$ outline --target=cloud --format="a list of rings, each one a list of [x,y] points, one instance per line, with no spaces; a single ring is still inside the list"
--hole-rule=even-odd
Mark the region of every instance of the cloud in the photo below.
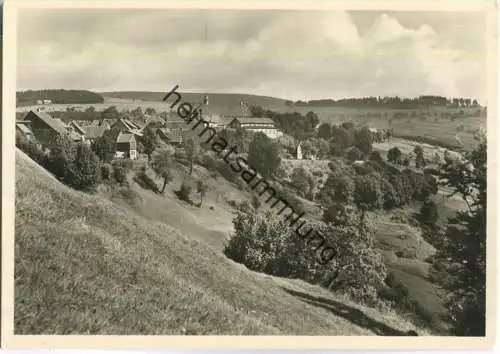
[[[184,89],[225,92],[242,92],[278,96],[293,99],[374,95],[393,95],[410,96],[422,94],[459,95],[482,98],[485,94],[486,74],[486,47],[471,39],[481,37],[482,26],[480,21],[469,21],[466,30],[480,33],[472,38],[470,33],[460,41],[460,27],[455,26],[453,15],[445,20],[426,23],[424,14],[419,24],[406,25],[393,13],[380,13],[359,32],[360,17],[355,13],[335,11],[143,11],[133,10],[44,11],[24,10],[19,17],[18,50],[18,89],[37,88],[83,88],[101,90],[162,90],[177,83]]]

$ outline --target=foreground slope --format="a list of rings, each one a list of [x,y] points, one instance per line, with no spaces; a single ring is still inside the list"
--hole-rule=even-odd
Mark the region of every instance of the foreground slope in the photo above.
[[[163,223],[144,218],[125,206],[121,206],[102,197],[86,195],[63,186],[39,166],[18,150],[16,154],[15,287],[15,334],[242,334],[399,335],[413,326],[391,313],[382,314],[374,310],[364,308],[331,295],[327,291],[300,281],[285,280],[249,271],[244,267],[227,259],[219,252]]]

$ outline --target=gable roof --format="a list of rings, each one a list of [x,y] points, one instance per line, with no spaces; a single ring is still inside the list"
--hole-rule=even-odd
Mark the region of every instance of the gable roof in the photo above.
[[[142,136],[143,135],[142,130],[138,125],[125,118],[122,118],[118,120],[110,127],[112,128],[121,122],[128,131],[130,133],[135,135]]]
[[[179,129],[170,130],[162,128],[158,130],[166,137],[169,142],[174,143],[182,143],[183,139],[183,134],[181,129]]]
[[[34,115],[44,122],[47,125],[51,128],[58,133],[62,135],[68,133],[67,128],[62,121],[52,118],[48,113],[44,112],[37,112],[31,111],[29,112],[28,112],[27,116],[31,114]]]
[[[142,128],[139,125],[132,121],[128,119],[124,118],[121,119],[121,120],[126,126],[129,130],[138,130]]]
[[[273,125],[274,127],[274,122],[271,118],[259,117],[251,117],[245,118],[239,117],[235,117],[232,121],[236,120],[241,124],[256,124],[269,125]]]
[[[107,129],[107,127],[103,126],[95,126],[91,125],[86,127],[85,128],[85,132],[84,134],[86,139],[95,139],[101,137]]]
[[[74,127],[80,134],[85,134],[85,130],[77,123],[74,121],[72,121],[68,124]]]
[[[16,127],[19,128],[20,131],[25,134],[29,134],[33,135],[32,131],[29,128],[29,127],[22,123],[16,123]]]
[[[134,138],[134,134],[122,133],[120,132],[117,137],[116,143],[130,143]]]

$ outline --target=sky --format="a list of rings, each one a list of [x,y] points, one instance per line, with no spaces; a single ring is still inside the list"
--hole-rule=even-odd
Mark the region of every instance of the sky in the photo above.
[[[485,13],[479,12],[425,12],[225,10],[49,9],[19,9],[18,21],[17,90],[58,88],[103,91],[164,91],[178,84],[180,91],[258,94],[296,100],[371,96],[416,96],[424,94],[476,98],[483,103],[486,98],[486,67],[487,45]]]

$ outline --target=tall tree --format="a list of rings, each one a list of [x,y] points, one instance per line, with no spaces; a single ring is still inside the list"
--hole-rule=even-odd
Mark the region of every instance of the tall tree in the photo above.
[[[420,168],[425,167],[426,163],[424,156],[424,153],[423,148],[421,145],[417,145],[414,147],[415,159],[415,164],[416,168]]]
[[[148,126],[144,129],[143,134],[143,136],[139,138],[139,142],[142,144],[144,151],[145,154],[147,154],[149,162],[151,159],[151,155],[155,149],[157,144],[157,140],[155,132]]]
[[[314,175],[303,167],[301,166],[294,169],[291,175],[291,181],[294,186],[299,192],[301,194],[305,197],[311,200],[313,199],[313,193],[315,184],[314,183]]]
[[[120,114],[116,106],[112,106],[107,108],[102,112],[102,118],[105,119],[118,119],[120,118]]]
[[[98,157],[101,161],[109,163],[114,157],[116,150],[116,140],[109,134],[104,134],[104,135],[96,139],[91,145],[92,150]]]
[[[461,265],[455,272],[455,281],[448,287],[454,296],[447,305],[453,325],[453,334],[457,336],[485,336],[486,296],[486,241],[487,165],[486,137],[483,137],[476,149],[466,154],[464,162],[460,162],[448,160],[442,169],[440,177],[444,180],[444,184],[452,189],[454,194],[459,194],[468,206],[468,210],[458,212],[456,218],[450,220],[444,236],[443,244],[440,248],[440,256],[444,259],[451,259],[451,263]]]
[[[185,149],[188,161],[189,161],[189,175],[192,175],[194,161],[195,161],[198,154],[198,147],[197,143],[194,139],[190,138],[186,141],[185,145]]]
[[[279,146],[263,133],[259,132],[254,135],[249,147],[248,160],[250,165],[266,178],[271,178],[279,169],[281,161],[279,154]]]
[[[200,208],[202,205],[203,201],[203,197],[204,197],[208,186],[207,185],[204,180],[197,180],[196,184],[197,190],[197,191],[200,195]]]
[[[70,171],[71,175],[71,184],[74,188],[85,191],[94,191],[101,181],[101,172],[98,158],[86,144],[78,144],[76,151],[74,162],[71,165]]]
[[[152,159],[151,166],[155,172],[158,176],[164,179],[162,188],[160,189],[160,193],[163,193],[165,189],[167,184],[172,180],[172,175],[171,170],[174,151],[173,147],[168,146],[161,149],[156,150],[152,155]]]
[[[365,212],[372,209],[378,209],[382,207],[384,202],[382,190],[380,184],[380,176],[374,173],[370,174],[357,176],[355,180],[354,202],[358,207],[361,211],[361,222],[365,222],[364,221]]]
[[[365,156],[369,154],[371,152],[372,148],[372,134],[368,128],[367,127],[363,127],[355,132],[355,146],[362,151],[365,155]]]
[[[317,134],[318,137],[323,139],[328,140],[331,138],[332,134],[332,128],[330,124],[328,123],[323,123],[319,126]]]

